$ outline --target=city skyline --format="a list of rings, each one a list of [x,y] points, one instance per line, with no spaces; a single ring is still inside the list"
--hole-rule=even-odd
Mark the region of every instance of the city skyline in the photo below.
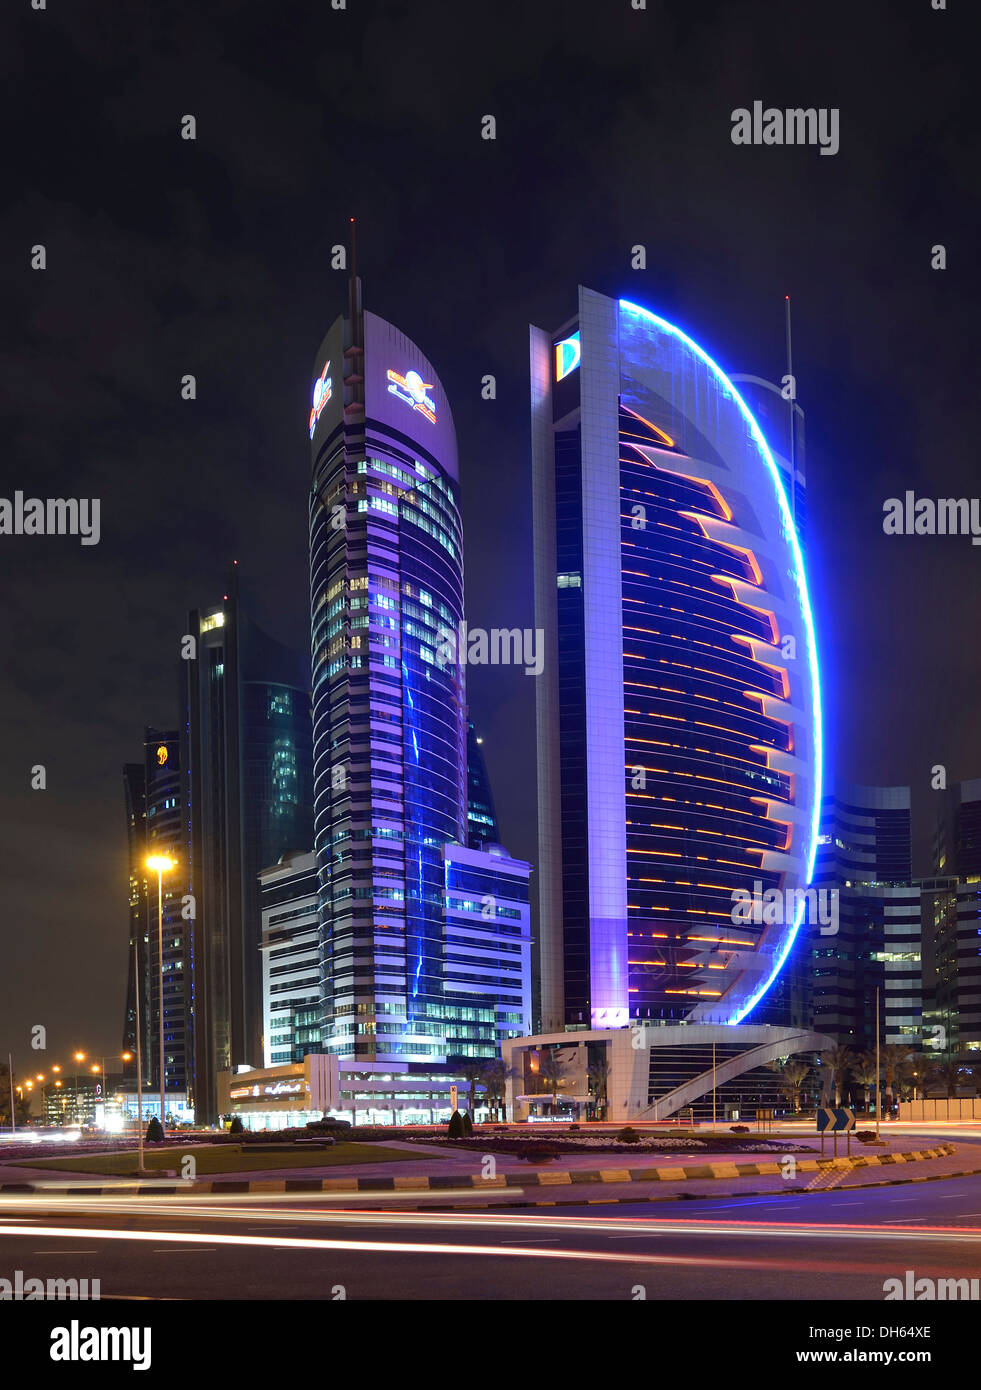
[[[347,276],[330,259],[357,214],[360,268],[372,301],[389,320],[406,323],[447,380],[467,467],[462,493],[470,621],[488,626],[531,626],[530,493],[525,411],[527,322],[560,322],[571,283],[645,304],[713,349],[722,368],[778,381],[785,370],[784,294],[793,295],[795,372],[808,423],[808,554],[822,655],[831,771],[860,783],[914,785],[915,872],[929,869],[930,768],[943,762],[951,782],[979,775],[981,740],[968,700],[976,682],[974,552],[966,538],[884,535],[881,504],[897,494],[964,496],[972,469],[966,397],[949,363],[972,361],[971,296],[977,270],[952,246],[949,272],[930,268],[930,247],[945,238],[945,188],[959,179],[952,153],[937,165],[924,142],[965,94],[963,75],[940,76],[945,42],[924,15],[915,51],[937,54],[937,66],[912,65],[907,36],[861,13],[846,53],[824,34],[790,55],[770,32],[745,45],[736,30],[674,20],[669,38],[687,81],[671,76],[651,109],[643,52],[614,24],[601,48],[621,80],[580,111],[566,79],[589,74],[595,57],[583,36],[562,35],[565,69],[532,82],[524,63],[493,42],[483,61],[518,84],[520,124],[500,79],[476,84],[504,113],[498,143],[482,142],[463,71],[417,112],[418,129],[432,141],[450,114],[460,129],[441,169],[392,162],[379,131],[396,114],[399,87],[374,94],[378,126],[359,129],[345,185],[326,190],[313,174],[324,119],[315,101],[296,95],[295,71],[310,71],[304,43],[291,39],[261,78],[240,69],[251,26],[224,35],[204,16],[199,38],[212,57],[207,88],[191,69],[187,103],[200,105],[198,142],[160,143],[154,170],[135,168],[120,182],[84,146],[56,189],[44,172],[52,160],[22,170],[28,190],[9,226],[17,240],[50,242],[46,272],[23,271],[13,301],[27,344],[12,414],[19,486],[29,493],[104,495],[99,546],[50,537],[4,537],[8,726],[32,758],[4,769],[13,912],[34,926],[12,945],[12,973],[30,979],[36,939],[55,963],[44,985],[52,1033],[67,1047],[97,1029],[101,1050],[117,1045],[126,869],[119,831],[118,773],[146,724],[172,725],[171,673],[188,609],[221,590],[232,559],[259,621],[289,646],[305,644],[304,465],[312,350],[343,300]],[[522,674],[475,671],[469,689],[506,844],[534,861],[535,830],[525,773],[533,754],[533,682]],[[825,61],[840,88],[841,148],[833,159],[808,151],[733,148],[728,113],[763,88],[778,53],[788,79],[808,88],[810,67]],[[565,171],[537,163],[527,134],[562,127],[599,196],[597,216],[554,225],[547,208],[576,205]],[[47,59],[93,131],[92,75],[67,60],[82,34],[70,20],[63,47]],[[686,213],[668,212],[654,187],[623,196],[638,154],[654,150]],[[451,22],[430,51],[405,25],[378,32],[426,72],[459,36]],[[874,198],[866,187],[849,130],[874,131],[886,165]],[[883,101],[864,93],[862,53],[893,44]],[[61,133],[26,87],[20,94],[41,151]],[[188,157],[216,148],[233,173],[221,189]],[[52,844],[61,843],[73,914],[44,870]],[[524,53],[543,54],[554,36],[544,15],[526,20]],[[739,79],[718,90],[713,66],[734,44],[745,60]],[[386,231],[385,196],[419,209],[393,240]],[[21,990],[4,1008],[22,1035],[37,1013]],[[694,130],[706,154],[696,173],[676,152]],[[130,99],[105,115],[115,139],[132,117]],[[898,99],[914,70],[924,101],[914,110]],[[771,171],[791,174],[775,216]],[[159,211],[158,179],[186,192]],[[76,197],[72,211],[48,234],[59,197]],[[30,790],[29,765],[47,766],[47,790]],[[249,97],[261,97],[265,127],[247,119]],[[196,400],[181,400],[181,376],[196,375]],[[386,195],[358,167],[386,169]],[[647,246],[647,270],[630,266],[636,244]],[[480,381],[496,376],[496,400],[482,400]],[[852,603],[856,573],[864,578],[865,605]],[[100,190],[103,228],[85,189]],[[99,334],[89,312],[93,290],[100,300]],[[71,440],[74,483],[60,460]],[[806,212],[822,206],[820,232]],[[236,123],[219,115],[221,93]]]

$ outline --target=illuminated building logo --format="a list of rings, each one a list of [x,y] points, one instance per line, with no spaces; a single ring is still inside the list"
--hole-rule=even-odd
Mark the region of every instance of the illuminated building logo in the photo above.
[[[425,383],[417,372],[411,370],[404,376],[389,368],[387,375],[389,383],[388,390],[414,409],[419,411],[432,423],[436,423],[436,403],[427,393],[434,383]]]
[[[312,408],[309,419],[309,433],[312,440],[321,413],[332,396],[332,380],[327,375],[330,364],[329,359],[325,364],[321,377],[314,383]]]
[[[555,359],[556,381],[561,380],[579,367],[581,355],[581,343],[580,332],[578,331],[568,338],[555,343]]]
[[[159,766],[162,766],[166,764],[169,756],[167,747],[162,744],[156,749],[156,754]]]

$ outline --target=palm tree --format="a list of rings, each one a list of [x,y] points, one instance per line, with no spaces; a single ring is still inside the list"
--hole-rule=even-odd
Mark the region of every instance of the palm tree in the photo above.
[[[891,1114],[895,1084],[908,1073],[912,1064],[912,1049],[906,1044],[888,1044],[880,1048],[880,1059],[885,1085],[885,1112]]]
[[[924,1081],[925,1087],[943,1086],[947,1098],[956,1097],[961,1069],[956,1062],[948,1062],[944,1063],[936,1063],[928,1072]]]
[[[875,1085],[877,1077],[875,1052],[865,1051],[860,1054],[857,1064],[853,1068],[853,1077],[856,1083],[864,1088],[864,1108],[867,1112],[870,1107],[870,1090]]]
[[[800,1104],[802,1087],[811,1070],[810,1065],[800,1058],[791,1058],[786,1060],[779,1069],[781,1081],[780,1090],[782,1095],[791,1101],[795,1115],[802,1109]]]
[[[588,1076],[597,1111],[602,1110],[602,1118],[606,1117],[608,1097],[609,1059],[605,1049],[588,1064]]]
[[[482,1082],[485,1064],[483,1061],[474,1060],[463,1063],[458,1069],[460,1075],[468,1084],[468,1112],[473,1115],[477,1085]]]
[[[551,1093],[553,1114],[557,1109],[557,1092],[564,1079],[556,1048],[546,1047],[541,1050],[539,1074]]]
[[[845,1085],[845,1081],[856,1060],[855,1054],[852,1049],[845,1045],[838,1045],[833,1048],[828,1049],[820,1054],[822,1065],[826,1066],[833,1078],[835,1097],[834,1103],[836,1107],[841,1105],[841,1100]]]
[[[488,1104],[495,1101],[494,1112],[497,1119],[501,1120],[501,1111],[506,1093],[506,1083],[513,1075],[512,1071],[501,1058],[493,1058],[484,1063],[481,1069],[481,1081],[485,1088]]]

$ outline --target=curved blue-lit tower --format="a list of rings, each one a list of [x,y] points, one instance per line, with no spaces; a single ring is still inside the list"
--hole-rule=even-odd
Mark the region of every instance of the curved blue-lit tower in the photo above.
[[[421,1063],[446,1056],[443,968],[444,845],[466,839],[466,732],[463,669],[439,657],[440,633],[457,632],[463,617],[463,566],[456,437],[447,397],[430,362],[400,330],[362,308],[360,282],[352,277],[349,310],[332,325],[315,360],[309,425],[312,456],[310,539],[315,809],[315,846],[320,877],[320,989],[324,1050],[370,1062],[392,1058]]]
[[[577,1024],[609,1030],[639,1021],[732,1024],[749,1017],[785,962],[805,908],[799,893],[812,879],[820,807],[821,719],[816,641],[801,551],[780,473],[757,423],[737,389],[705,351],[676,327],[643,308],[580,288],[578,314],[554,333],[531,329],[536,621],[545,634],[547,658],[538,685],[540,969],[543,1032]],[[734,894],[760,898],[776,888],[788,907],[781,920],[733,920]]]

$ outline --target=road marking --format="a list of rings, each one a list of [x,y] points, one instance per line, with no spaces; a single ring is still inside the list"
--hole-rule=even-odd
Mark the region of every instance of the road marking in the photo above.
[[[194,1246],[196,1247],[179,1248],[167,1247],[154,1249],[151,1253],[213,1253],[215,1247],[205,1248]]]
[[[547,1238],[535,1237],[533,1238],[505,1239],[501,1241],[502,1244],[513,1243],[530,1243],[534,1244],[549,1243],[559,1243],[559,1238]]]
[[[97,1249],[76,1249],[54,1250],[40,1250],[32,1252],[34,1256],[41,1255],[69,1255],[99,1253]]]

